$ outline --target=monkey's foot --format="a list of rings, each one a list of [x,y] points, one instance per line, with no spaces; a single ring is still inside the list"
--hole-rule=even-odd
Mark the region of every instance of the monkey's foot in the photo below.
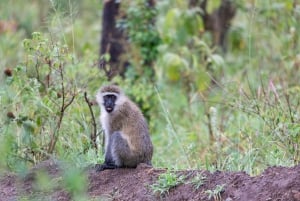
[[[113,169],[117,168],[117,166],[113,164],[107,164],[103,163],[105,164],[96,164],[95,167],[96,171],[98,172],[102,171],[106,169]]]

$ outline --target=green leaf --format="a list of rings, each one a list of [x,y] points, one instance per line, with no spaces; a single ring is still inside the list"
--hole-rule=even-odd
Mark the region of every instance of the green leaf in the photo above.
[[[199,69],[198,68],[197,73],[195,76],[195,80],[197,88],[199,91],[203,91],[207,90],[211,80],[210,77],[207,72],[206,73],[203,69]]]
[[[171,81],[177,81],[180,79],[181,75],[181,69],[183,69],[187,64],[187,62],[182,58],[178,55],[173,53],[166,53],[163,57],[163,65],[165,66],[166,70],[166,74],[167,78]]]
[[[188,34],[193,35],[198,33],[199,31],[204,29],[203,23],[201,17],[193,10],[187,10],[185,14],[183,20],[184,20],[183,25],[185,29],[188,33]]]
[[[219,8],[221,4],[221,0],[215,0],[211,1],[208,1],[207,4],[207,12],[210,13],[211,13],[215,10]]]
[[[216,54],[212,54],[210,57],[213,63],[218,66],[223,66],[224,65],[224,61],[222,57],[220,55]]]
[[[27,120],[23,122],[23,128],[24,128],[26,133],[31,134],[33,133],[36,127],[36,125],[33,121],[29,120]]]
[[[165,20],[164,26],[165,30],[171,29],[175,29],[177,25],[176,25],[178,21],[177,21],[180,15],[180,10],[176,8],[172,8],[174,9],[170,9],[166,15]]]

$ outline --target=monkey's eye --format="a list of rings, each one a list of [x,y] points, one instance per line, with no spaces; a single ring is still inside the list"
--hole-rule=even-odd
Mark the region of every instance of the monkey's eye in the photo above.
[[[104,102],[109,101],[113,102],[113,104],[116,100],[116,96],[114,95],[105,95],[104,98]]]

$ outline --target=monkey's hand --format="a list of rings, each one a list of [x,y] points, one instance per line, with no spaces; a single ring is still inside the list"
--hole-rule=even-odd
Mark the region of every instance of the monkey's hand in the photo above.
[[[95,167],[96,171],[98,172],[102,171],[106,169],[114,169],[118,167],[114,164],[109,164],[103,163],[105,164],[96,164]]]

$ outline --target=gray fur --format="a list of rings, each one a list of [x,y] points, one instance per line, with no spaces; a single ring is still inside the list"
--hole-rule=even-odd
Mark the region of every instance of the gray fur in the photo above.
[[[145,163],[151,165],[151,161],[153,153],[153,146],[150,137],[147,123],[142,113],[136,104],[132,102],[129,98],[125,96],[120,88],[114,85],[103,86],[97,96],[97,100],[101,108],[101,115],[100,120],[105,133],[105,162],[98,170],[108,169],[120,167],[126,167],[135,168],[140,163]],[[107,113],[103,105],[103,94],[110,94],[108,93],[117,94],[117,98],[114,109],[111,113]]]

